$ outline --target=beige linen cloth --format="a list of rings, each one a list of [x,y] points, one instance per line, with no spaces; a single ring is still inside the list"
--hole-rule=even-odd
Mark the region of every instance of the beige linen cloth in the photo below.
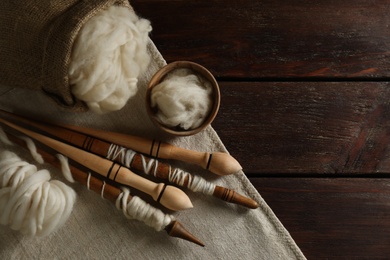
[[[165,231],[157,232],[138,220],[129,220],[108,201],[77,183],[67,183],[77,192],[77,200],[71,215],[62,228],[46,237],[28,237],[5,226],[0,226],[0,259],[274,259],[306,259],[289,234],[253,186],[242,172],[229,176],[219,177],[195,166],[177,163],[176,165],[219,185],[233,189],[256,200],[260,205],[259,209],[253,210],[230,204],[213,197],[185,190],[194,205],[193,209],[172,213],[188,230],[205,243],[205,248],[180,239],[169,237]],[[48,121],[79,125],[154,138],[158,138],[184,148],[202,151],[227,151],[212,126],[195,136],[175,138],[164,135],[153,126],[146,113],[144,98],[148,81],[154,73],[167,63],[150,40],[149,49],[153,59],[147,72],[139,81],[139,90],[137,95],[129,101],[125,108],[120,111],[104,115],[98,115],[91,112],[73,112],[60,107],[41,91],[4,86],[0,86],[0,108],[19,114]],[[1,143],[0,148],[14,151],[24,159],[36,164],[28,153],[17,147],[6,147]],[[50,169],[53,179],[59,179],[66,182],[59,171],[46,164],[38,167]]]

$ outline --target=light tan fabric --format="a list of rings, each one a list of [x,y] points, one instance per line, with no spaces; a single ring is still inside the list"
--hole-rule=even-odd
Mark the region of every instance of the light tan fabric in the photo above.
[[[255,211],[221,201],[213,197],[186,191],[194,205],[194,209],[173,213],[184,226],[206,244],[204,248],[180,239],[169,237],[164,231],[158,232],[139,221],[129,220],[110,203],[77,183],[69,185],[76,190],[78,198],[71,216],[60,230],[44,238],[34,238],[26,237],[6,226],[0,226],[0,259],[226,259],[306,259],[287,231],[248,180],[243,172],[230,176],[218,177],[195,166],[174,162],[174,165],[182,167],[219,185],[231,188],[258,201],[260,207]],[[139,82],[140,89],[138,93],[123,110],[105,115],[97,115],[90,112],[80,113],[73,113],[56,105],[43,93],[26,89],[0,86],[0,108],[12,112],[55,122],[74,124],[161,139],[185,148],[202,151],[227,151],[212,126],[194,136],[178,138],[172,138],[161,134],[153,125],[147,116],[144,99],[147,82],[155,72],[166,63],[151,41],[150,48],[153,58],[150,68]],[[32,162],[30,155],[17,147],[12,148],[1,145],[0,149],[10,149],[17,152],[21,157]],[[40,167],[51,169],[53,179],[64,180],[58,171],[46,164]]]

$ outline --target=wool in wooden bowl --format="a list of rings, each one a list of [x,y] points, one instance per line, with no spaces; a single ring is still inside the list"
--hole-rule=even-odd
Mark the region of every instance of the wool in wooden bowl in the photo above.
[[[213,76],[203,67],[195,63],[189,62],[178,62],[169,64],[156,73],[150,82],[147,94],[147,100],[148,112],[154,123],[166,132],[176,135],[189,135],[197,133],[209,125],[216,115],[219,107],[220,97],[218,86]]]

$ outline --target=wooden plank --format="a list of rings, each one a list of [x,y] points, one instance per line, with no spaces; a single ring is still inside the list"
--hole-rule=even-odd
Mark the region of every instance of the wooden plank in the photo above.
[[[291,235],[308,259],[387,259],[390,254],[390,202],[390,179],[341,178],[250,178],[251,181]]]
[[[151,20],[153,26],[152,39],[168,62],[179,60],[192,60],[209,68],[217,77],[234,78],[304,78],[308,77],[321,78],[383,78],[390,76],[390,29],[390,6],[386,0],[368,1],[357,0],[345,1],[336,0],[330,1],[294,1],[272,0],[260,1],[254,0],[232,1],[216,0],[198,1],[136,0],[130,2],[138,14]]]
[[[390,151],[389,147],[390,137],[390,92],[389,83],[359,82],[220,82],[222,96],[220,111],[212,125],[215,129],[232,155],[238,159],[248,175],[254,174],[301,173],[307,174],[314,173],[390,173]]]

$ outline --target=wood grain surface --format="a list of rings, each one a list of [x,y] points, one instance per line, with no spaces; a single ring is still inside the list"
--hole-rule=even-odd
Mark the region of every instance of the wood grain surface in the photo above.
[[[390,254],[390,238],[389,227],[390,209],[389,205],[390,197],[390,179],[376,178],[320,178],[251,178],[252,183],[256,186],[263,197],[279,218],[300,247],[302,251],[308,259],[387,259]]]
[[[300,1],[264,0],[223,1],[219,0],[202,1],[166,0],[140,0],[131,2],[138,14],[151,20],[153,28],[151,38],[167,61],[190,60],[199,63],[209,69],[216,77],[221,88],[221,107],[213,126],[232,155],[238,159],[253,184],[290,233],[308,259],[388,259],[390,254],[390,202],[389,184],[390,170],[390,94],[389,90],[390,52],[390,3],[384,0],[365,1],[361,0]]]
[[[390,173],[389,143],[390,115],[390,91],[388,82],[231,82],[220,82],[222,95],[220,112],[213,125],[229,150],[240,162],[248,175],[279,173],[331,174],[338,173],[348,174],[355,173]]]
[[[146,0],[131,2],[140,15],[151,20],[153,28],[152,37],[166,59],[170,62],[178,60],[191,60],[208,66],[217,77],[230,78],[304,78],[308,77],[357,78],[381,78],[389,76],[390,38],[389,26],[390,22],[390,7],[388,1],[365,1],[361,0],[343,1],[339,0],[323,1],[248,0],[236,1],[215,0],[207,1],[192,1]]]

